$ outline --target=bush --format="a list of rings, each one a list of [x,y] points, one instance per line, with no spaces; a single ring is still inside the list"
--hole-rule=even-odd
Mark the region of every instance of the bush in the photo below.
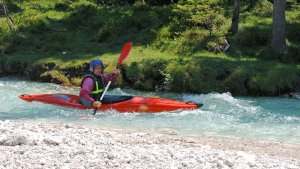
[[[300,1],[298,0],[287,0],[286,3],[286,9],[291,9],[300,7],[298,5],[298,4]]]
[[[89,5],[84,5],[77,7],[77,9],[69,16],[68,23],[68,28],[73,30],[78,28],[81,27],[88,27],[92,29],[94,27],[90,27],[91,25],[95,25],[93,24],[96,19],[97,14],[97,10],[95,6]]]
[[[18,50],[20,46],[22,46],[23,41],[23,37],[21,35],[17,34],[18,35],[15,35],[11,37],[10,36],[11,41],[9,45],[5,47],[4,53],[5,52],[7,54],[9,54],[16,53]]]
[[[17,18],[21,20],[20,21],[19,27],[18,27],[20,32],[27,32],[34,34],[40,34],[48,31],[50,27],[49,23],[47,20],[39,11],[31,9],[27,9],[29,10],[25,10],[22,18]]]
[[[217,36],[213,34],[209,31],[204,29],[191,29],[193,30],[188,30],[182,33],[180,38],[176,40],[176,41],[172,47],[173,48],[175,49],[175,53],[183,55],[190,54],[200,51],[207,51],[218,52],[222,51],[225,46],[225,37]]]
[[[164,81],[164,76],[162,72],[163,72],[166,66],[167,62],[166,60],[160,60],[148,59],[139,63],[135,62],[134,62],[126,69],[126,73],[127,79],[128,79],[130,84],[133,84],[134,88],[138,89],[149,90],[154,90],[156,86],[157,86],[161,85]]]
[[[300,77],[298,76],[296,72],[298,71],[294,69],[294,68],[279,64],[274,67],[272,67],[272,69],[253,75],[250,80],[250,85],[253,90],[254,90],[254,94],[258,92],[258,95],[268,95],[272,96],[277,94],[279,93],[281,94],[288,93],[292,92],[292,89],[300,88],[296,86],[299,85],[299,81]]]
[[[271,32],[270,28],[266,28],[262,27],[262,28],[256,26],[254,27],[242,27],[239,31],[233,38],[235,45],[242,46],[246,46],[247,48],[254,47],[264,46],[268,45],[268,43],[270,39]]]
[[[166,89],[169,89],[170,91],[179,92],[185,92],[187,88],[188,76],[185,69],[182,65],[175,61],[169,63],[167,67],[166,66],[164,84]]]
[[[54,7],[56,10],[61,11],[66,11],[70,10],[69,3],[68,1],[64,1],[66,2],[61,3],[63,2],[56,3]]]
[[[0,19],[0,36],[1,34],[0,39],[0,48],[2,48],[3,51],[4,49],[6,44],[5,43],[9,38],[11,34],[11,31],[5,19]],[[2,49],[0,49],[0,53],[2,53],[1,50]]]
[[[126,68],[126,75],[131,84],[134,83],[139,80],[143,78],[143,73],[142,75],[140,64],[138,62],[134,62],[132,63],[131,63],[129,67]]]
[[[255,5],[253,9],[252,8],[252,13],[256,16],[265,16],[267,17],[272,15],[273,9],[273,5],[270,1],[266,0],[259,0]]]

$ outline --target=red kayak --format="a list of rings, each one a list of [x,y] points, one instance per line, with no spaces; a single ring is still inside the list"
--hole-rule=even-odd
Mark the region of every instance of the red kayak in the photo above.
[[[202,106],[202,104],[198,105],[194,103],[188,102],[184,102],[167,99],[136,96],[124,96],[106,95],[102,101],[103,105],[100,107],[100,111],[104,111],[106,110],[113,109],[119,112],[144,112],[155,113],[167,111],[182,110],[188,110],[195,109]],[[35,101],[50,104],[61,106],[74,108],[79,109],[95,109],[92,107],[87,107],[78,102],[79,97],[75,95],[65,94],[44,94],[32,95],[24,94],[18,97],[22,99],[29,102]]]

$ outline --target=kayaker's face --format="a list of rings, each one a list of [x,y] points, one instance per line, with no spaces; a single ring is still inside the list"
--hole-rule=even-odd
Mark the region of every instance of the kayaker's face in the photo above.
[[[103,70],[104,69],[100,66],[96,66],[94,69],[93,73],[99,76],[100,76]]]

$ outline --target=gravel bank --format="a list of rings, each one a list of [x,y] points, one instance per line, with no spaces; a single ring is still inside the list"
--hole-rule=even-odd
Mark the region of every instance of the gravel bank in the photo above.
[[[210,137],[201,138],[199,137],[183,137],[175,135],[142,132],[95,128],[70,124],[54,123],[40,123],[13,121],[0,121],[0,168],[107,168],[213,168],[234,168],[238,169],[255,168],[300,168],[300,144],[285,144],[276,142],[222,139]]]

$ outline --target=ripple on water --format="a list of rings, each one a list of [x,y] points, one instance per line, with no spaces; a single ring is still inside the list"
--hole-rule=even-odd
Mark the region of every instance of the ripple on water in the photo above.
[[[135,113],[118,113],[113,110],[98,113],[95,117],[90,116],[93,110],[78,110],[37,103],[30,103],[19,100],[18,95],[26,93],[34,94],[41,93],[65,93],[78,94],[78,88],[67,88],[47,83],[28,82],[28,81],[16,79],[0,79],[0,95],[5,97],[0,97],[0,120],[9,119],[22,119],[58,121],[65,121],[80,124],[85,124],[103,127],[108,127],[144,130],[149,131],[170,132],[188,135],[213,135],[237,137],[271,139],[286,141],[300,142],[300,105],[299,100],[295,99],[279,98],[262,98],[240,97],[233,97],[230,93],[188,94],[160,93],[149,93],[131,90],[122,90],[118,88],[110,91],[110,94],[127,95],[139,95],[159,97],[164,97],[186,101],[192,101],[198,103],[204,103],[204,106],[200,109],[188,111],[183,111],[167,112],[157,114]]]

